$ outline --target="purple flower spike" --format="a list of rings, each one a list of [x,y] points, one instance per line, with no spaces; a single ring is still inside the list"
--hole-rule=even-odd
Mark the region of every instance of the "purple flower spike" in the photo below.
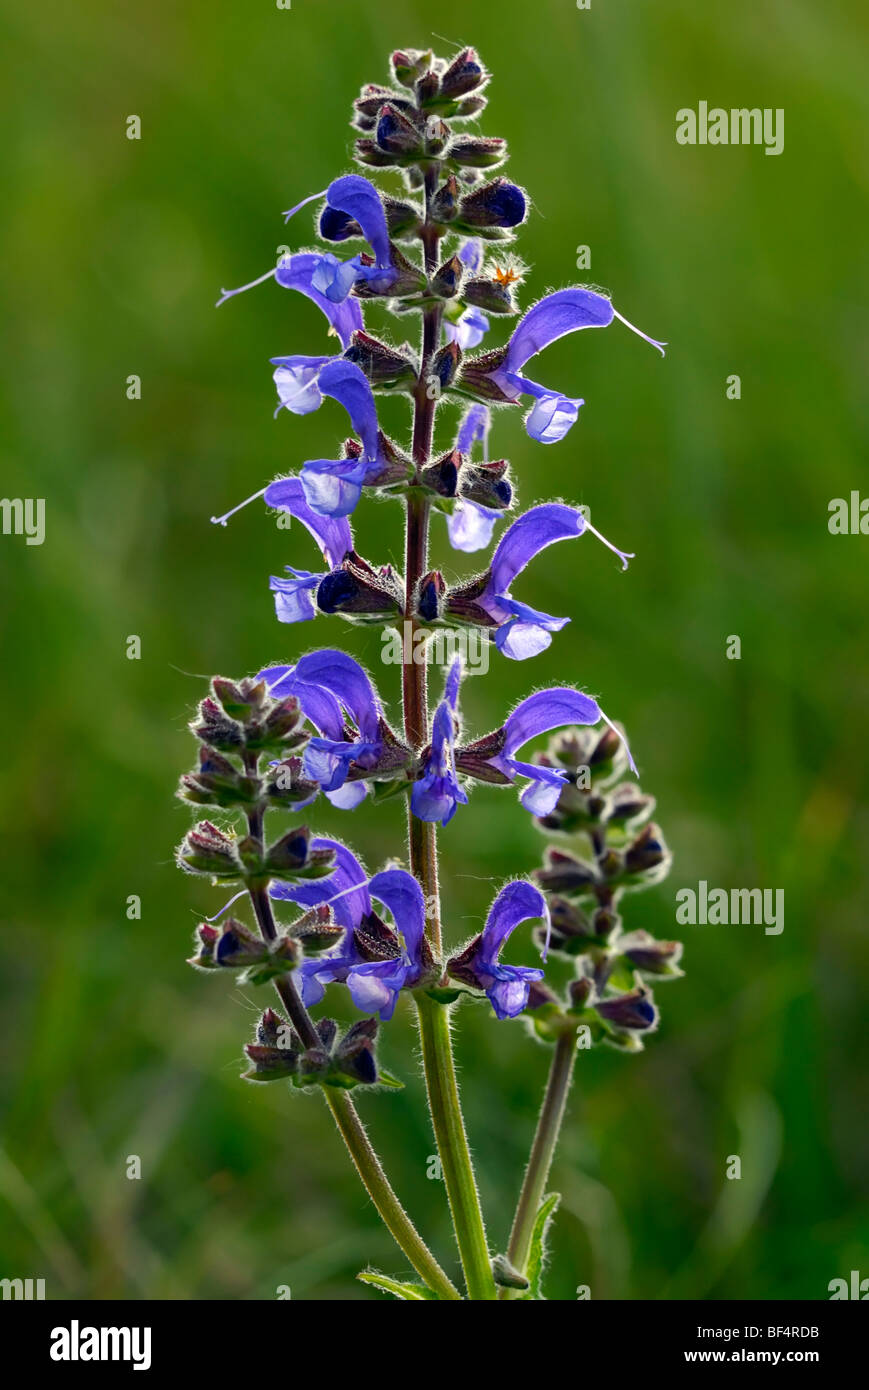
[[[466,805],[469,799],[457,779],[454,754],[455,718],[461,675],[461,662],[457,659],[451,667],[447,677],[444,696],[435,713],[432,728],[432,744],[422,778],[414,783],[411,793],[411,808],[414,815],[425,821],[439,823],[444,826],[451,820],[459,804]]]
[[[497,896],[490,910],[483,932],[458,956],[449,962],[448,969],[450,975],[486,992],[498,1019],[515,1018],[527,1006],[531,984],[543,980],[544,972],[541,968],[503,965],[498,958],[503,945],[518,925],[527,920],[542,919],[548,923],[548,909],[543,895],[528,881],[518,880],[506,885]]]
[[[627,567],[629,555],[616,549],[589,525],[582,511],[562,504],[552,503],[534,507],[514,521],[501,538],[492,559],[488,586],[477,601],[499,625],[495,634],[495,645],[510,659],[523,660],[535,655],[550,645],[552,632],[560,630],[569,620],[537,611],[513,599],[510,594],[510,585],[532,558],[545,548],[558,541],[582,535],[586,529],[591,530],[622,559],[623,568]]]
[[[316,540],[329,571],[339,565],[345,554],[353,548],[352,532],[348,520],[320,516],[312,511],[306,502],[303,487],[299,478],[292,477],[276,480],[265,490],[264,499],[268,506],[286,511],[301,522]],[[313,573],[286,566],[291,579],[271,578],[270,586],[275,595],[275,607],[278,620],[287,623],[311,620],[316,616],[315,592],[325,573]]]
[[[594,724],[602,720],[615,731],[626,748],[631,768],[636,775],[637,770],[625,739],[591,697],[569,687],[539,691],[523,700],[508,717],[503,728],[504,740],[502,750],[488,760],[491,766],[512,781],[519,775],[530,780],[520,796],[521,804],[535,816],[548,816],[556,805],[567,774],[564,770],[523,762],[515,757],[516,752],[528,741],[541,734],[572,725]]]
[[[398,954],[387,960],[363,963],[353,967],[347,977],[348,988],[355,1005],[364,1012],[377,1012],[382,1021],[387,1021],[392,1017],[400,990],[416,984],[426,967],[422,956],[425,924],[425,904],[421,888],[415,877],[403,870],[391,869],[374,876],[367,885],[371,896],[387,908],[403,941]]]
[[[508,399],[517,400],[523,395],[533,397],[534,403],[525,420],[526,430],[534,440],[548,444],[561,440],[575,422],[583,401],[551,390],[522,375],[522,369],[528,360],[565,334],[591,327],[606,327],[616,318],[663,353],[664,345],[642,333],[615,311],[609,298],[588,289],[575,287],[548,295],[529,310],[518,323],[509,341],[503,362],[490,373],[491,378]]]

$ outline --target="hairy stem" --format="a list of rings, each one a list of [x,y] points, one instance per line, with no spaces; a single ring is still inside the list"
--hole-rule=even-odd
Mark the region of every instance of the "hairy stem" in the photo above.
[[[496,1292],[476,1182],[463,1119],[451,1043],[449,1008],[420,993],[417,998],[422,1053],[429,1105],[469,1298],[473,1300],[495,1300]]]
[[[441,1300],[458,1301],[461,1295],[420,1236],[390,1184],[351,1098],[346,1092],[323,1086],[323,1094],[356,1169],[377,1211],[396,1243],[424,1282]],[[294,1028],[306,1047],[319,1046],[320,1038],[290,973],[275,980],[276,989]],[[277,930],[266,885],[250,884],[249,893],[260,932],[270,942],[276,938]],[[248,816],[249,834],[262,846],[262,812],[256,812]]]
[[[421,993],[416,996],[426,1086],[432,1121],[469,1298],[473,1300],[494,1300],[496,1294],[475,1177],[462,1114],[452,1050],[449,1010]],[[414,397],[413,458],[418,470],[430,461],[437,396],[430,380],[430,363],[440,341],[441,306],[433,305],[423,310],[422,346],[420,371]],[[436,825],[418,820],[408,808],[410,865],[421,886],[426,903],[429,941],[436,958],[442,957]],[[412,637],[417,625],[414,616],[416,589],[428,565],[429,502],[412,491],[407,501],[405,559],[405,619]],[[417,754],[428,740],[427,663],[413,660],[414,645],[411,639],[403,665],[403,705],[405,738]],[[438,173],[434,167],[426,173],[426,225],[421,234],[426,272],[429,276],[437,266],[438,237],[429,224],[428,208]]]
[[[522,1274],[526,1274],[534,1226],[540,1206],[545,1194],[554,1153],[557,1144],[573,1074],[576,1049],[576,1030],[560,1035],[555,1046],[547,1086],[511,1232],[508,1248],[508,1260]],[[510,1290],[504,1290],[502,1296],[509,1296]]]

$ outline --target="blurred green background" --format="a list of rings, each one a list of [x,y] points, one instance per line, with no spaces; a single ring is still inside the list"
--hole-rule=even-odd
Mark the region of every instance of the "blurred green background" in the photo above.
[[[224,1],[4,4],[3,390],[2,495],[46,498],[45,545],[2,536],[3,917],[0,1214],[3,1276],[46,1276],[49,1297],[270,1298],[286,1283],[296,1299],[374,1299],[353,1277],[367,1262],[396,1273],[405,1267],[356,1183],[320,1100],[237,1080],[258,1000],[184,966],[197,914],[217,910],[222,893],[176,873],[171,857],[189,814],[171,795],[194,750],[184,725],[211,672],[239,675],[317,644],[344,644],[376,670],[383,696],[395,700],[397,668],[380,666],[378,636],[324,620],[315,628],[277,626],[266,581],[286,563],[312,564],[314,546],[253,505],[222,531],[208,520],[343,435],[340,409],[274,420],[270,355],[328,350],[317,309],[270,284],[214,312],[216,293],[265,271],[285,241],[310,242],[307,214],[285,231],[280,211],[349,168],[348,110],[361,82],[384,80],[392,47],[473,43],[494,73],[482,130],[510,139],[509,175],[527,187],[535,207],[517,248],[531,266],[522,299],[591,276],[634,323],[670,343],[666,362],[620,326],[556,344],[534,374],[588,401],[567,441],[547,449],[526,438],[519,414],[498,417],[492,448],[510,459],[524,506],[554,496],[589,504],[596,525],[638,556],[627,574],[591,539],[542,556],[516,593],[573,622],[533,664],[494,660],[489,678],[466,683],[466,724],[482,733],[536,685],[568,680],[588,687],[627,728],[676,862],[668,883],[628,902],[627,924],[685,938],[687,979],[660,989],[663,1027],[642,1055],[583,1054],[552,1185],[565,1195],[553,1242],[549,1297],[570,1300],[581,1283],[597,1298],[826,1298],[829,1279],[869,1270],[866,991],[866,537],[828,534],[828,501],[864,487],[867,153],[866,19],[857,6],[778,0],[701,7],[686,0],[472,4],[293,0],[292,10]],[[521,1028],[463,1008],[458,1046],[467,1112],[494,1247],[503,1249],[548,1060]],[[499,881],[532,868],[543,844],[512,793],[482,788],[442,835],[446,922],[453,943],[476,928]],[[397,1187],[444,1260],[453,1261],[442,1186],[425,1175],[432,1150],[410,1010],[404,1005],[382,1040],[383,1061],[408,1087],[359,1102]],[[785,108],[785,152],[676,145],[675,111],[698,103]],[[785,889],[785,931],[777,937],[750,926],[675,927],[674,892],[704,878],[712,885]],[[343,833],[373,868],[403,846],[400,805],[316,815],[317,827]],[[401,561],[399,507],[367,505],[356,517],[359,548],[374,561]],[[450,576],[473,566],[449,551],[437,519],[434,555]],[[403,433],[402,404],[389,401],[384,426]],[[591,246],[591,273],[575,271],[577,245]],[[724,1180],[729,1154],[742,1156],[742,1181]],[[142,140],[125,139],[127,115],[141,116]],[[131,373],[142,377],[142,401],[125,399]],[[438,438],[448,444],[456,416],[445,408]],[[725,659],[728,636],[741,636],[742,660]],[[141,921],[126,919],[128,895],[141,895]],[[130,1154],[142,1157],[142,1181],[125,1177]],[[141,636],[141,660],[126,660],[128,635]],[[731,373],[741,375],[742,399],[724,397]],[[511,957],[531,960],[526,936]]]

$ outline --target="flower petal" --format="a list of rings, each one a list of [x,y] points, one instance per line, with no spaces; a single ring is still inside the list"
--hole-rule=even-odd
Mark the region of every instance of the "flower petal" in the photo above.
[[[496,960],[501,948],[514,929],[521,923],[530,919],[547,918],[547,905],[542,893],[532,884],[526,880],[516,880],[507,884],[499,893],[492,904],[487,917],[482,937],[481,950],[486,960],[492,963]]]
[[[586,328],[608,326],[615,316],[611,301],[604,296],[582,287],[572,287],[544,297],[522,317],[511,336],[503,370],[518,373],[529,359],[566,334]]]
[[[549,503],[534,507],[520,516],[510,525],[501,538],[492,557],[489,588],[494,595],[507,595],[513,580],[538,553],[555,542],[581,535],[585,527],[585,518],[580,510],[558,503]]]
[[[363,739],[374,741],[379,739],[380,700],[367,674],[359,663],[341,650],[323,649],[303,656],[295,667],[296,682],[324,690],[334,697],[350,714]]]
[[[391,257],[386,218],[379,191],[370,181],[359,175],[352,174],[341,177],[330,184],[326,193],[326,200],[329,207],[348,216],[358,224],[374,253],[379,267],[391,267]]]
[[[269,888],[270,897],[291,901],[308,909],[328,902],[333,917],[338,924],[351,932],[372,911],[365,870],[351,850],[339,841],[323,837],[316,837],[311,841],[310,850],[332,850],[335,854],[335,866],[328,876],[315,881],[297,884],[273,883]]]
[[[523,700],[508,717],[505,723],[505,736],[504,755],[510,757],[529,740],[537,735],[574,724],[594,724],[604,717],[598,705],[591,697],[571,688],[553,688],[537,692]]]
[[[312,252],[304,252],[281,258],[275,271],[275,278],[281,286],[296,290],[310,299],[321,309],[339,338],[343,349],[349,346],[354,332],[363,329],[362,309],[358,301],[345,295],[339,302],[323,291],[324,278],[328,280],[324,264],[328,256]]]
[[[288,512],[302,523],[316,541],[329,567],[334,568],[340,563],[346,553],[353,548],[353,539],[350,524],[343,518],[325,517],[313,511],[307,502],[302,481],[297,477],[290,477],[275,480],[265,491],[264,498],[267,506]]]
[[[381,902],[391,913],[396,927],[404,939],[407,955],[411,965],[419,967],[419,952],[425,929],[425,902],[419,882],[412,874],[400,869],[390,869],[373,876],[368,885],[370,895]]]
[[[483,507],[468,499],[457,498],[452,513],[447,516],[448,535],[452,548],[467,553],[471,553],[487,548],[490,543],[495,526],[502,516],[498,511]]]

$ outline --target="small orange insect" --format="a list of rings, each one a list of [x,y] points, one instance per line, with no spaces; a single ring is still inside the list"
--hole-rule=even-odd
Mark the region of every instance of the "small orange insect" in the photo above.
[[[502,270],[500,266],[494,265],[494,278],[497,283],[505,288],[521,279],[520,273],[509,267]]]

